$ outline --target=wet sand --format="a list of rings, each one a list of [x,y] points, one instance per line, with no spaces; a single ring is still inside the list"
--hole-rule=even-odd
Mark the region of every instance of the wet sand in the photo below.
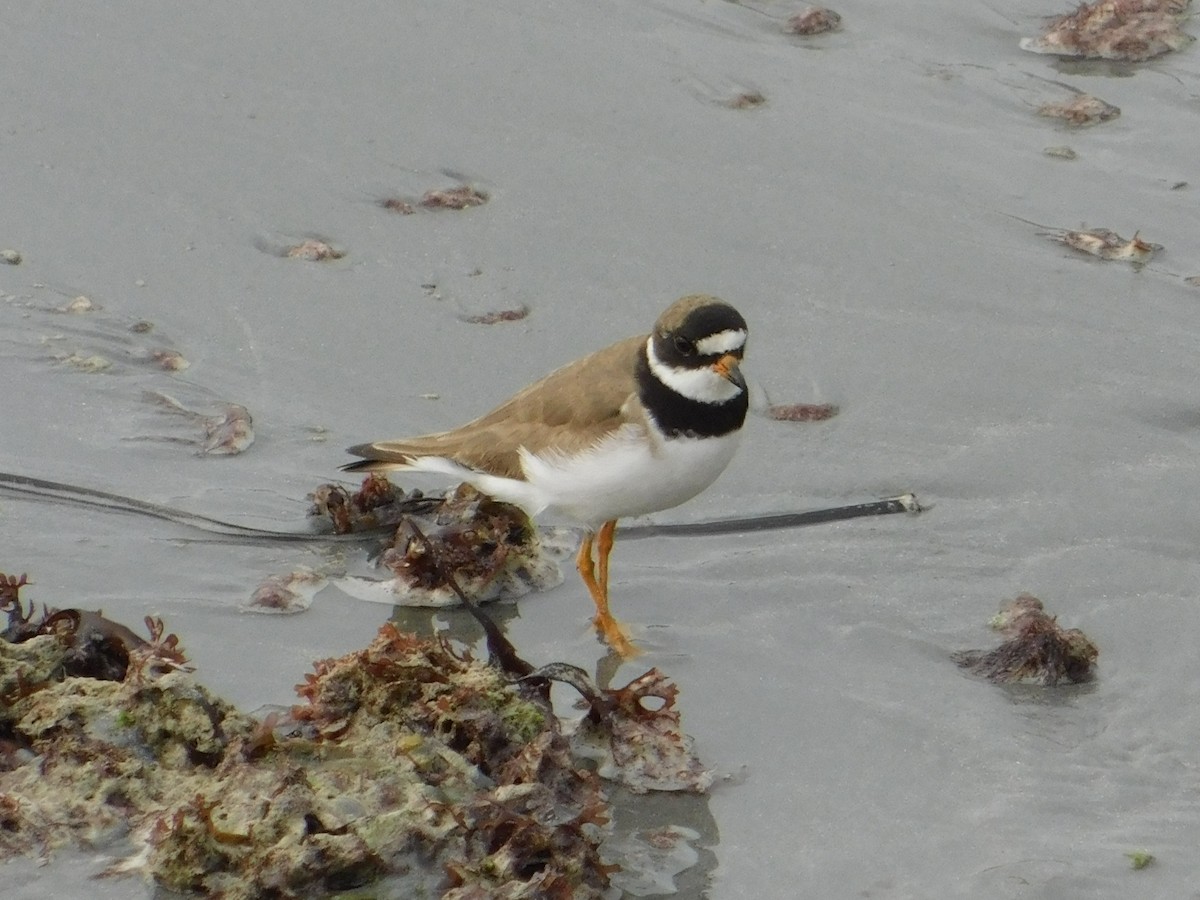
[[[619,542],[614,555],[613,606],[648,652],[612,675],[620,683],[657,664],[680,685],[684,726],[723,778],[706,801],[658,800],[654,815],[699,830],[706,847],[682,897],[1182,897],[1194,890],[1198,659],[1189,640],[1200,573],[1195,515],[1200,418],[1195,372],[1200,298],[1194,143],[1200,65],[1194,47],[1143,64],[1060,62],[1017,46],[1068,5],[968,6],[946,2],[839,6],[842,30],[805,39],[782,32],[793,5],[615,1],[554,10],[521,3],[202,6],[25,7],[5,14],[2,247],[20,251],[20,265],[0,265],[0,380],[6,385],[0,470],[62,481],[264,528],[303,529],[307,491],[334,477],[350,443],[453,426],[580,353],[644,329],[674,296],[704,290],[735,303],[752,327],[747,367],[775,403],[836,403],[840,414],[824,422],[753,421],[731,469],[704,495],[654,521],[687,521],[838,505],[914,490],[929,512],[748,536]],[[23,498],[0,493],[0,571],[30,573],[38,602],[95,607],[128,624],[161,614],[213,690],[248,708],[288,702],[310,661],[363,647],[390,611],[328,587],[301,616],[252,616],[239,609],[265,576],[331,562],[326,546],[225,541],[160,521]],[[994,643],[987,618],[1025,590],[1099,646],[1098,680],[1086,686],[1014,691],[965,676],[951,652]],[[589,630],[587,596],[571,572],[562,587],[500,607],[509,634],[528,659],[596,666],[604,652]],[[17,896],[144,896],[140,883],[87,881],[100,862],[8,866]],[[239,455],[204,455],[199,424],[145,399],[150,390],[209,416],[234,403],[253,415],[255,441]],[[1097,259],[1039,233],[1088,227],[1164,245],[1146,267]],[[1070,101],[1074,87],[1121,108],[1120,116],[1082,130],[1036,114],[1042,104]],[[461,210],[421,208],[424,192],[464,184],[486,193],[487,203]],[[287,249],[320,239],[345,255],[322,261],[287,256]],[[404,622],[466,628],[459,613],[404,613]],[[338,545],[347,572],[371,573],[363,552]],[[190,366],[164,370],[152,354],[176,349]],[[82,315],[56,311],[83,294],[99,307]],[[1159,862],[1134,872],[1125,853],[1145,849]],[[411,215],[383,205],[391,197],[416,205]],[[103,371],[68,361],[107,358]]]

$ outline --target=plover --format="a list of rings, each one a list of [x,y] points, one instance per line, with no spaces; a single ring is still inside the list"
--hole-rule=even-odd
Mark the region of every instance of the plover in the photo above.
[[[650,334],[628,338],[564,366],[521,391],[488,414],[452,430],[409,438],[362,444],[348,449],[362,459],[342,467],[346,471],[406,470],[436,473],[469,483],[490,496],[523,507],[531,516],[549,510],[587,528],[577,555],[577,568],[598,609],[593,623],[604,639],[623,657],[637,653],[626,632],[610,612],[608,598],[609,561],[617,520],[670,508],[687,501],[712,484],[732,459],[748,409],[748,388],[739,368],[747,337],[747,323],[734,307],[710,295],[688,295],[675,302],[659,317]]]

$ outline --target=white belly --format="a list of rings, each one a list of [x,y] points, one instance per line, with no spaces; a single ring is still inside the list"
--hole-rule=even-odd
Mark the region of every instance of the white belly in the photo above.
[[[741,431],[719,437],[662,439],[655,435],[647,442],[644,430],[628,425],[614,437],[581,456],[567,457],[555,454],[539,457],[523,452],[522,459],[528,486],[542,508],[556,512],[591,527],[612,519],[640,515],[677,506],[706,489],[728,465],[736,449]]]

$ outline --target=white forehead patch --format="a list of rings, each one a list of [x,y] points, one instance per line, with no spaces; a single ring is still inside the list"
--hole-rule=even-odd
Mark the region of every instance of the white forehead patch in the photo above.
[[[746,339],[746,331],[741,329],[728,329],[706,337],[696,342],[697,352],[702,355],[713,355],[729,353],[744,347]]]
[[[675,367],[665,364],[655,355],[652,338],[647,342],[646,351],[650,370],[659,381],[682,396],[695,401],[713,404],[727,402],[742,393],[742,388],[723,377],[708,366],[697,368]],[[736,332],[744,336],[744,332]]]

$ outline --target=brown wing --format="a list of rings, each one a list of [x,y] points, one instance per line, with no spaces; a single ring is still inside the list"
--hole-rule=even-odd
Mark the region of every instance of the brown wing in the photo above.
[[[512,478],[522,478],[518,451],[522,446],[533,452],[554,449],[569,453],[588,448],[614,427],[626,421],[621,410],[636,392],[635,366],[639,349],[646,341],[646,336],[629,338],[560,368],[526,388],[489,413],[458,428],[444,432],[390,441],[384,441],[350,447],[349,452],[365,459],[344,467],[351,472],[403,466],[415,456],[443,456],[473,468]]]

